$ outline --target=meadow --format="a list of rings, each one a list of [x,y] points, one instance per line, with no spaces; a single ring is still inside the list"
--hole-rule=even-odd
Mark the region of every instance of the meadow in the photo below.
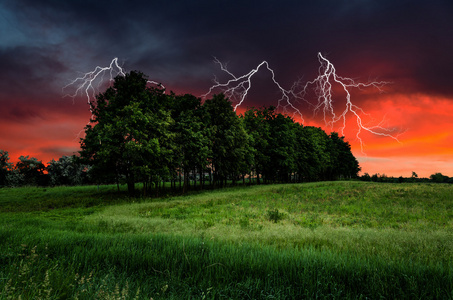
[[[116,186],[91,186],[46,188],[30,187],[0,190],[0,299],[278,299],[453,299],[453,184],[411,183],[402,184],[344,181],[277,185],[245,186],[205,191],[194,191],[184,196],[169,195],[159,198],[129,198],[125,192],[116,193]]]

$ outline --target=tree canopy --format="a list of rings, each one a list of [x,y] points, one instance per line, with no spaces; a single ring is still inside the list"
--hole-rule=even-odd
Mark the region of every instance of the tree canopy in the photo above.
[[[126,181],[132,194],[136,182],[143,182],[145,188],[156,187],[163,178],[175,181],[175,177],[184,175],[184,190],[188,184],[188,177],[198,176],[201,186],[207,173],[213,185],[224,185],[226,181],[253,176],[266,182],[289,182],[356,177],[360,169],[357,161],[351,152],[349,144],[336,133],[328,135],[319,128],[305,127],[287,116],[277,113],[275,108],[251,108],[239,117],[235,112],[230,101],[222,94],[216,95],[202,103],[201,99],[189,94],[178,96],[172,93],[166,94],[164,90],[147,86],[147,77],[140,72],[133,71],[123,76],[116,77],[112,86],[96,97],[96,101],[92,103],[93,118],[85,130],[86,135],[81,141],[81,156],[92,168],[90,173],[101,181],[106,180]]]

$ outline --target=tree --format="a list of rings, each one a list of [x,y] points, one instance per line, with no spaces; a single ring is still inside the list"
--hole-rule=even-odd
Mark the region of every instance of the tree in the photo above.
[[[79,185],[83,183],[86,172],[86,166],[82,164],[79,160],[77,156],[74,155],[70,156],[63,156],[56,162],[53,158],[48,164],[47,169],[51,186],[52,185]]]
[[[270,161],[264,166],[263,174],[264,173],[266,180],[285,182],[289,181],[289,175],[295,171],[296,166],[295,162],[296,158],[295,151],[295,125],[293,120],[289,117],[282,114],[276,114],[272,106],[267,112],[265,117],[266,121],[269,125],[269,137],[266,151]]]
[[[441,173],[437,173],[430,175],[431,182],[432,181],[436,183],[444,183],[448,182],[449,177],[444,175]]]
[[[418,174],[414,171],[412,171],[412,174],[409,180],[407,181],[413,182],[417,182],[418,180]]]
[[[208,117],[205,108],[201,104],[201,99],[189,94],[181,96],[177,96],[173,98],[172,111],[172,116],[174,123],[172,130],[175,134],[175,149],[177,165],[184,174],[184,181],[183,192],[186,192],[189,185],[189,179],[191,171],[195,172],[196,168],[200,173],[200,181],[202,182],[203,173],[206,168],[209,152],[209,146],[208,129],[205,123]]]
[[[11,171],[13,166],[13,164],[9,162],[9,156],[7,151],[1,150],[0,151],[0,187],[8,185],[8,175]]]
[[[247,132],[250,136],[253,150],[253,165],[251,169],[255,171],[259,183],[259,174],[262,174],[266,182],[278,181],[283,182],[294,181],[321,180],[356,177],[361,168],[352,153],[349,143],[344,141],[344,137],[340,137],[334,132],[328,136],[321,128],[305,127],[284,114],[277,114],[274,107],[265,107],[260,109],[252,108],[245,112],[243,118]]]
[[[156,183],[158,178],[169,173],[168,161],[171,157],[170,153],[171,137],[169,129],[172,122],[169,111],[164,108],[167,97],[162,89],[147,87],[147,77],[142,73],[135,70],[123,76],[117,76],[114,80],[113,86],[97,96],[97,101],[91,103],[93,118],[85,129],[86,136],[81,141],[81,156],[93,166],[93,174],[107,174],[118,182],[124,178],[128,186],[129,193],[133,195],[135,188],[135,183],[140,180],[146,182],[151,181]]]
[[[340,137],[337,132],[332,132],[329,137],[330,141],[330,152],[332,164],[330,179],[351,178],[357,177],[360,170],[359,164],[357,160],[353,155],[351,151],[351,147],[349,143],[344,140],[344,136]]]
[[[23,180],[23,184],[36,185],[40,184],[40,185],[44,184],[43,180],[44,176],[45,167],[41,160],[36,159],[38,158],[31,157],[27,156],[19,156],[19,160],[16,164],[15,168]]]
[[[296,170],[297,162],[296,132],[299,125],[295,123],[293,119],[280,113],[276,113],[275,107],[270,106],[258,109],[252,108],[245,112],[243,118],[247,132],[250,136],[253,155],[251,161],[254,165],[250,168],[255,171],[259,184],[259,175],[261,174],[265,182],[274,182],[276,181],[287,182],[291,180],[292,176]]]
[[[270,161],[270,158],[267,152],[270,136],[270,130],[268,122],[266,120],[269,114],[273,113],[273,108],[266,108],[264,107],[260,109],[251,108],[246,111],[242,117],[243,119],[244,126],[250,138],[250,156],[249,154],[250,171],[254,171],[256,175],[257,183],[260,184],[260,174],[263,174],[264,169]]]
[[[325,180],[330,178],[330,174],[332,169],[332,158],[330,154],[329,147],[329,137],[321,128],[306,126],[302,130],[305,137],[306,147],[307,147],[305,152],[308,157],[307,161],[308,167],[307,166],[308,171],[307,175],[309,180],[313,181],[318,180]]]
[[[230,101],[222,94],[212,96],[214,97],[205,101],[204,106],[209,115],[209,119],[210,159],[211,165],[214,175],[214,186],[218,183],[224,185],[229,177],[234,179],[242,173],[241,168],[246,157],[249,143],[249,138],[244,128],[243,124],[235,113]]]
[[[361,176],[361,180],[364,181],[371,181],[371,175],[370,177],[369,173],[365,173]]]
[[[312,133],[310,129],[303,126],[299,124],[296,129],[295,137],[296,157],[296,166],[298,181],[308,181],[317,180],[319,176],[318,171],[319,173],[319,161],[320,157],[317,155],[316,148],[315,144],[312,138]]]

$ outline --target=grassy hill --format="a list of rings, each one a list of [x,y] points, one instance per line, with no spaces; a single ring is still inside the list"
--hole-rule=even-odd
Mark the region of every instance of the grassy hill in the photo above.
[[[115,192],[116,186],[96,186],[73,187],[0,189],[0,298],[87,299],[131,299],[190,298],[201,299],[246,298],[255,299],[314,298],[453,298],[453,186],[441,184],[401,184],[354,182],[321,182],[317,183],[242,187],[193,193],[186,196],[155,198],[129,198],[124,194]]]

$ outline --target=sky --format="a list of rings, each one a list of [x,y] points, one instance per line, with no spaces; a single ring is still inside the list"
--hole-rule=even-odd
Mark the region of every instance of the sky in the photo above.
[[[227,64],[229,71],[237,76],[247,73],[265,60],[269,63],[279,84],[289,90],[296,81],[305,83],[319,76],[318,52],[333,64],[339,76],[351,78],[358,82],[386,81],[380,90],[373,88],[351,89],[351,102],[362,109],[361,118],[365,126],[386,128],[393,137],[374,135],[362,130],[357,138],[357,117],[349,112],[346,117],[344,134],[361,166],[363,173],[410,177],[414,171],[421,178],[438,172],[453,177],[453,2],[449,0],[417,1],[380,0],[260,1],[167,1],[13,0],[0,0],[0,149],[8,151],[11,161],[15,162],[20,155],[30,155],[45,162],[78,152],[84,127],[90,120],[90,110],[85,96],[66,97],[63,88],[73,80],[98,66],[108,66],[115,56],[125,71],[139,70],[177,94],[190,93],[198,96],[206,93],[213,84],[213,79],[227,80],[228,76],[213,59]],[[250,92],[240,108],[276,105],[280,96],[267,70],[261,68],[254,78]],[[322,114],[315,114],[302,102],[297,106],[304,114],[304,125],[321,127],[328,132],[341,130],[342,122],[327,127],[322,120]],[[334,109],[341,113],[346,106],[345,93],[334,93]]]

